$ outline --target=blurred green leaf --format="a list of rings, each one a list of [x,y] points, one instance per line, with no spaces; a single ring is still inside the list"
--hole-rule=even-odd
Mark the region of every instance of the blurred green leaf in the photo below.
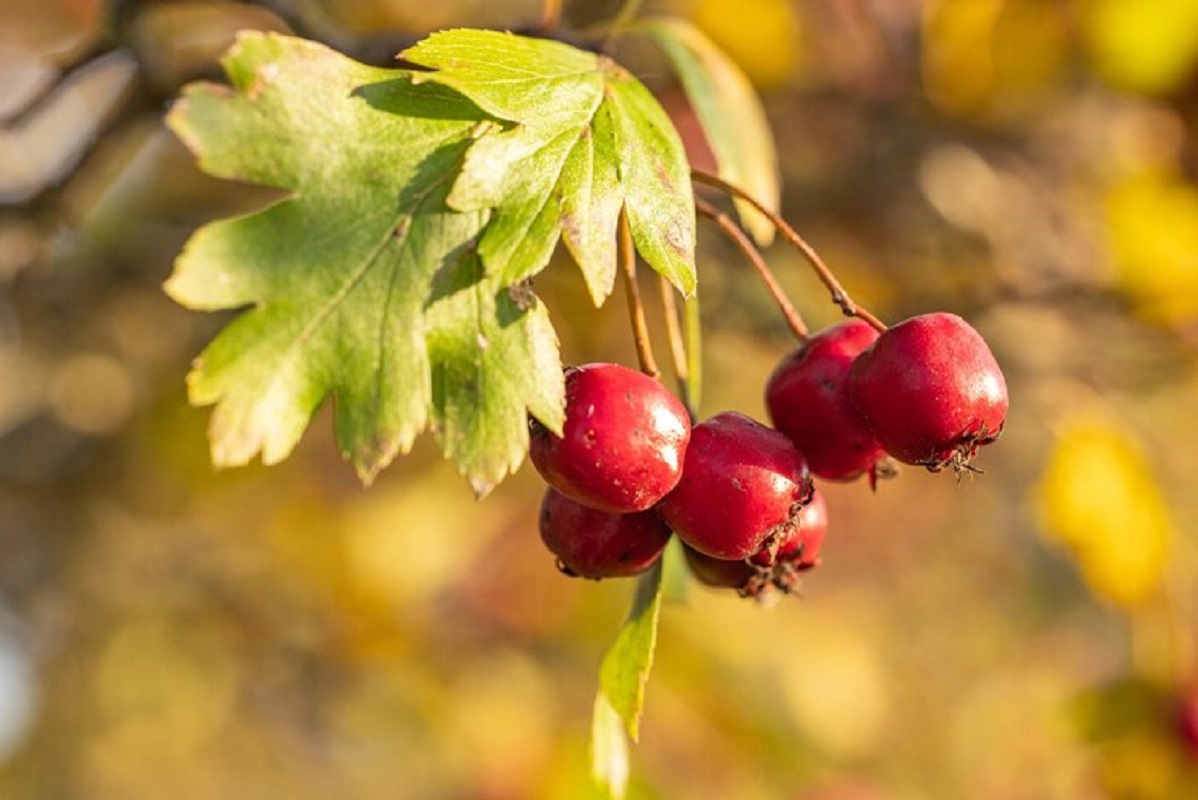
[[[717,161],[720,177],[746,190],[774,212],[780,209],[780,184],[778,160],[770,127],[761,103],[745,73],[701,31],[685,20],[664,17],[646,21],[644,28],[671,61]],[[736,206],[745,227],[759,244],[767,245],[774,239],[775,230],[769,220],[745,201],[737,199]]]
[[[432,423],[445,450],[480,494],[517,467],[527,450],[526,416],[530,412],[553,429],[561,425],[563,387],[556,340],[544,309],[529,297],[516,301],[495,279],[482,276],[469,245],[487,223],[488,211],[457,212],[446,205],[446,195],[484,113],[460,95],[435,84],[418,84],[402,71],[368,68],[314,43],[280,35],[243,35],[224,62],[234,89],[207,84],[191,85],[168,117],[171,127],[197,155],[201,169],[213,175],[292,190],[290,196],[253,215],[211,223],[192,236],[166,288],[184,306],[208,310],[252,307],[227,326],[201,355],[189,377],[190,399],[197,404],[216,404],[210,428],[214,461],[222,465],[243,464],[260,452],[265,463],[278,462],[293,449],[312,414],[330,392],[335,395],[337,444],[367,482]]]
[[[639,722],[643,704],[645,687],[652,664],[662,597],[662,565],[660,561],[638,579],[630,613],[615,641],[602,662],[599,675],[599,693],[606,697],[620,717],[631,739],[637,741],[639,734]]]
[[[667,115],[643,85],[612,60],[556,42],[490,31],[456,30],[435,34],[404,53],[406,59],[436,71],[415,78],[438,82],[461,92],[494,117],[516,124],[500,132],[488,132],[469,151],[449,198],[450,205],[464,212],[495,208],[495,218],[480,238],[479,251],[489,274],[497,275],[505,285],[530,277],[545,267],[560,236],[581,268],[594,302],[599,306],[611,292],[616,269],[616,228],[621,206],[626,208],[635,245],[648,264],[688,295],[695,289],[693,194],[683,146]]]
[[[689,568],[687,567],[681,541],[678,537],[674,536],[669,541],[661,559],[662,583],[662,590],[663,602],[678,604],[684,603],[688,596],[691,580]]]
[[[613,797],[622,797],[628,776],[627,737],[636,742],[639,736],[639,723],[643,705],[645,688],[652,665],[662,598],[663,567],[661,560],[638,579],[629,615],[600,666],[598,691],[595,703],[591,748],[592,758],[592,774],[598,786],[607,787]]]
[[[592,778],[596,786],[605,796],[619,799],[625,796],[630,771],[627,735],[621,717],[604,694],[600,691],[595,698],[591,740],[591,768]]]

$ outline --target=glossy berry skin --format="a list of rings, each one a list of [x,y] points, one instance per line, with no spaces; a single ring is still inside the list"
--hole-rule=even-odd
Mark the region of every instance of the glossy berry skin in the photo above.
[[[937,470],[946,466],[965,467],[981,446],[994,441],[1001,433],[1008,409],[1008,394],[1004,376],[982,337],[960,317],[946,313],[933,313],[907,319],[884,332],[872,346],[860,354],[847,375],[848,398],[888,454],[903,462]]]
[[[659,504],[658,511],[682,541],[705,555],[727,560],[745,559],[759,550],[768,539],[779,537],[786,527],[793,525],[803,503],[807,502],[813,490],[805,458],[783,434],[736,412],[724,412],[694,426],[679,485]]]
[[[639,372],[617,364],[595,363],[568,369],[565,379],[566,410],[562,438],[534,423],[530,445],[530,459],[547,483],[568,497],[596,509],[619,513],[631,513],[651,508],[678,483],[691,431],[689,415],[681,401],[659,382]]]
[[[796,526],[786,529],[785,535],[777,542],[776,551],[771,552],[770,548],[764,548],[753,555],[750,560],[754,565],[765,566],[781,562],[790,562],[800,569],[809,569],[818,565],[823,543],[827,533],[828,519],[827,506],[822,494],[817,491],[799,513]]]
[[[671,534],[668,528],[658,516],[651,511],[628,514],[618,514],[594,509],[578,503],[549,487],[543,497],[539,519],[540,536],[547,548],[556,556],[559,569],[567,575],[595,579],[633,576],[646,570],[660,558]]]
[[[849,404],[845,388],[845,378],[855,358],[878,339],[878,331],[860,319],[851,319],[828,328],[812,336],[791,352],[777,365],[767,384],[765,398],[770,417],[775,427],[790,438],[807,459],[812,472],[819,477],[832,480],[848,480],[873,469],[877,461],[885,455],[874,436]]]

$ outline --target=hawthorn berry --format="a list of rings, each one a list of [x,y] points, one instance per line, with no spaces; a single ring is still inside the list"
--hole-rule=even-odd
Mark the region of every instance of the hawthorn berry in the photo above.
[[[664,522],[652,511],[622,514],[603,511],[578,503],[549,486],[542,500],[539,519],[539,530],[543,543],[556,556],[559,569],[567,575],[595,579],[632,576],[646,570],[660,558],[671,534]]]
[[[683,542],[706,555],[727,560],[746,559],[764,546],[783,538],[814,490],[805,458],[785,435],[737,412],[724,412],[694,426],[678,486],[663,499],[657,510]]]
[[[855,358],[878,338],[878,331],[860,319],[850,319],[828,328],[810,337],[782,359],[768,381],[765,394],[767,409],[775,427],[790,438],[807,459],[812,472],[823,479],[846,480],[876,469],[876,464],[885,454],[872,433],[849,404],[845,387],[845,378]]]
[[[578,502],[597,509],[617,513],[630,513],[649,509],[673,488],[679,479],[691,431],[689,414],[681,401],[657,381],[642,373],[617,364],[594,363],[568,369],[565,378],[566,410],[562,437],[533,422],[529,458],[549,485]]]
[[[996,440],[1002,431],[1008,407],[1006,380],[982,336],[960,317],[947,313],[933,313],[910,318],[888,329],[854,361],[845,381],[849,400],[885,450],[899,461],[938,470],[946,466],[965,468],[980,447]]]

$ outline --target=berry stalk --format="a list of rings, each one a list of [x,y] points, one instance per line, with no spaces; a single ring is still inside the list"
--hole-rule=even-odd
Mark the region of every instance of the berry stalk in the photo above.
[[[672,366],[677,380],[679,395],[694,421],[696,414],[690,398],[691,378],[688,355],[683,331],[679,322],[677,305],[674,294],[674,288],[664,276],[659,276],[659,287],[662,309]]]
[[[653,378],[658,378],[660,372],[653,354],[644,308],[636,275],[636,252],[625,210],[622,209],[619,222],[620,263],[627,300],[630,321],[637,353],[638,361],[641,371]]]
[[[619,10],[608,27],[601,49],[604,52],[608,52],[612,43],[633,21],[640,10],[641,0],[624,0]]]
[[[750,262],[770,293],[795,337],[801,342],[807,338],[809,330],[801,316],[793,306],[760,252],[738,224],[725,214],[703,199],[695,197],[696,210],[699,214],[713,221],[728,238],[737,246]]]
[[[691,174],[692,180],[718,189],[746,201],[766,217],[787,240],[791,244],[803,254],[815,271],[820,280],[830,292],[834,303],[839,306],[845,315],[861,318],[881,333],[888,328],[876,315],[854,302],[816,251],[792,226],[776,213],[764,206],[759,200],[740,188],[723,180],[717,176],[698,170],[692,170]]]
[[[541,10],[541,14],[537,29],[540,34],[548,36],[554,33],[559,26],[562,12],[562,0],[543,0]]]

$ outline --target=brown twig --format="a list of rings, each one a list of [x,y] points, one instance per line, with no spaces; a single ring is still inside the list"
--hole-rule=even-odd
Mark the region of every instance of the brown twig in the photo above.
[[[639,11],[641,0],[624,0],[618,12],[609,27],[600,49],[604,52],[609,51],[614,39],[620,35],[629,25]]]
[[[661,296],[663,314],[671,356],[675,373],[679,380],[685,382],[689,377],[688,372],[686,348],[683,333],[678,320],[678,315],[673,286],[664,275],[659,275],[659,288]]]
[[[562,0],[543,0],[540,20],[536,29],[540,34],[548,36],[554,33],[560,25],[562,9]]]
[[[626,294],[629,316],[641,371],[656,379],[660,374],[653,354],[642,300],[636,276],[636,252],[629,225],[626,211],[622,209],[619,222],[620,252],[620,262]]]
[[[670,351],[671,360],[677,382],[679,395],[693,419],[697,415],[691,405],[690,390],[690,372],[685,337],[678,319],[678,311],[672,284],[663,275],[659,275],[659,290],[661,298],[662,309]]]
[[[833,302],[838,305],[846,316],[854,316],[863,320],[880,332],[886,331],[887,327],[880,319],[871,312],[854,302],[813,247],[802,237],[779,215],[766,207],[757,199],[742,189],[721,179],[717,176],[698,170],[692,170],[691,174],[692,180],[714,187],[748,202],[768,219],[794,247],[798,249],[812,266],[820,280],[831,293]]]
[[[737,246],[750,262],[770,293],[786,321],[789,328],[800,342],[807,338],[809,330],[799,313],[793,306],[760,252],[738,224],[728,216],[703,199],[695,197],[696,210],[699,214],[713,221],[730,240]]]

